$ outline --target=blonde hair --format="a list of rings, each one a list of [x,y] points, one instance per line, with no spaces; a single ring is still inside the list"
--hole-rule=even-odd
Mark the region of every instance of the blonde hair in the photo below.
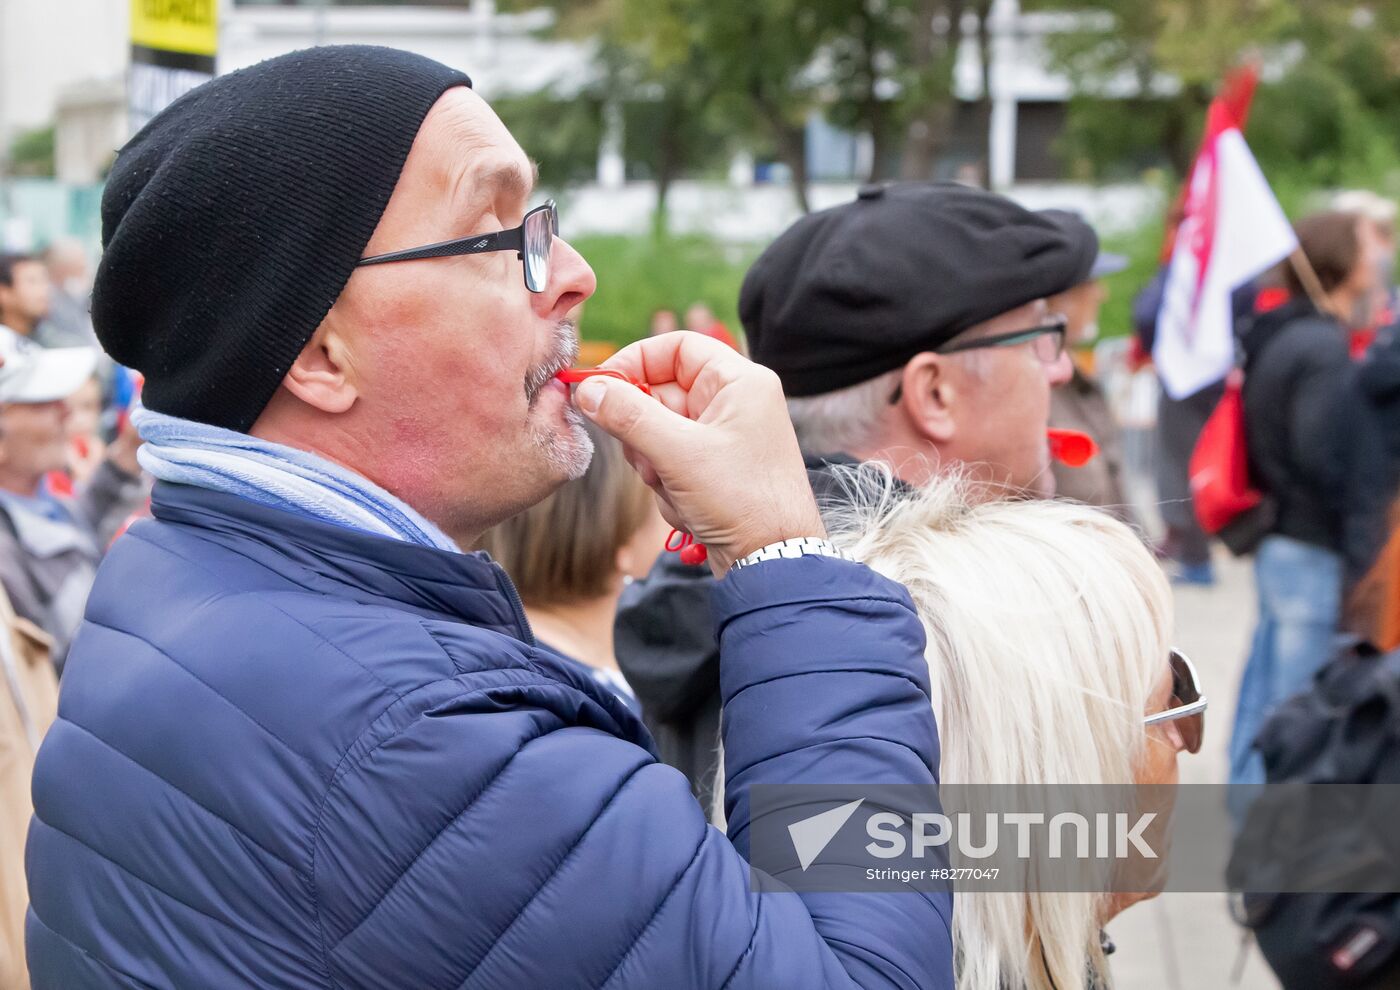
[[[840,475],[854,505],[828,514],[832,537],[861,561],[908,588],[926,631],[934,707],[940,732],[942,784],[1130,785],[1147,740],[1142,720],[1151,692],[1167,664],[1173,604],[1163,573],[1134,531],[1095,508],[1065,502],[989,500],[965,478],[943,475],[914,494],[901,494],[888,469],[866,464]],[[959,990],[1082,987],[1090,976],[1107,985],[1109,976],[1098,937],[1104,894],[1033,891],[1029,893],[958,892],[953,922]]]
[[[525,603],[533,605],[568,603],[597,597],[609,592],[609,584],[617,575],[616,555],[646,521],[652,509],[652,493],[625,461],[620,443],[589,422],[584,425],[595,446],[592,460],[582,477],[566,483],[542,501],[486,532],[479,543],[510,575]]]

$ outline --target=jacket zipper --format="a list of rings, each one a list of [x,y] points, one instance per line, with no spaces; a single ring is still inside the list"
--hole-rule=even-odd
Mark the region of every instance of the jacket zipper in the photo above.
[[[524,609],[523,602],[512,580],[502,567],[493,561],[492,565],[498,575],[499,582],[505,591],[514,611],[517,620],[525,634],[525,642],[532,646],[538,645],[534,634]]]

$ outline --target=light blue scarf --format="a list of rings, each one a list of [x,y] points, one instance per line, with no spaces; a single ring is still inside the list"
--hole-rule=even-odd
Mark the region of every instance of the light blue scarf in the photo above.
[[[158,479],[237,495],[267,506],[363,532],[452,552],[461,552],[447,535],[401,500],[361,476],[311,453],[218,427],[154,412],[139,406],[133,410],[132,421],[145,442],[137,454],[142,468]]]

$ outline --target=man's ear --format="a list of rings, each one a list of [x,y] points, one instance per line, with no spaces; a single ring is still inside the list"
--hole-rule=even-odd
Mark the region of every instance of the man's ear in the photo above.
[[[957,364],[947,356],[925,351],[911,359],[904,368],[898,405],[911,430],[933,443],[942,445],[950,442],[954,436],[956,403],[961,391]]]
[[[321,412],[336,414],[347,412],[358,398],[358,389],[353,370],[348,343],[328,320],[317,331],[295,360],[283,379],[283,387],[298,399]]]

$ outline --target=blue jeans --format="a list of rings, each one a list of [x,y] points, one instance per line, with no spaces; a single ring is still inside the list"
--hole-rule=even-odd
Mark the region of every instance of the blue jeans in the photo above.
[[[1325,549],[1280,535],[1266,537],[1258,548],[1254,560],[1259,616],[1249,658],[1242,676],[1229,752],[1231,784],[1263,784],[1265,771],[1260,755],[1252,750],[1252,743],[1270,714],[1283,701],[1307,687],[1318,669],[1330,659],[1336,634],[1342,586],[1342,564],[1339,556]],[[1231,811],[1238,823],[1253,792],[1242,792],[1239,797],[1231,794]]]

